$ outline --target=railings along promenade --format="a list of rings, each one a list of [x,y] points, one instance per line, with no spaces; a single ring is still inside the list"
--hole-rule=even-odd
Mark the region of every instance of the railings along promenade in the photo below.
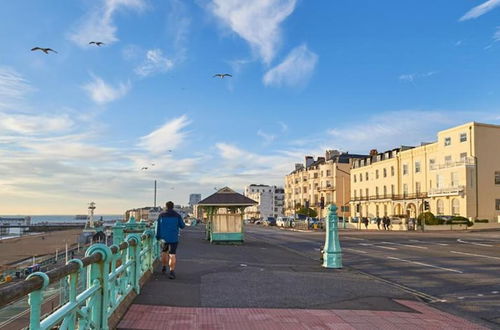
[[[131,298],[140,292],[141,283],[147,275],[152,273],[154,263],[159,257],[160,250],[153,229],[144,229],[134,219],[133,223],[115,225],[113,241],[117,243],[110,246],[99,243],[91,245],[87,250],[84,258],[69,260],[66,265],[56,268],[45,273],[39,272],[31,274],[23,281],[4,288],[0,289],[0,308],[29,294],[30,315],[29,326],[30,330],[47,329],[59,325],[59,329],[108,329],[116,324],[119,317],[115,314],[121,306],[131,303]],[[44,302],[43,291],[50,284],[57,283],[62,280],[67,282],[67,301],[48,315],[42,315],[42,306]],[[78,288],[79,278],[85,274],[87,279],[82,288]],[[138,229],[143,233],[137,233]]]

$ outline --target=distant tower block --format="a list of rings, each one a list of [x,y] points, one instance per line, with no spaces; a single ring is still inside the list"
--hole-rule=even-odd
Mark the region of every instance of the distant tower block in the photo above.
[[[96,209],[95,202],[90,202],[88,208],[88,216],[89,226],[90,228],[94,228],[94,210]]]

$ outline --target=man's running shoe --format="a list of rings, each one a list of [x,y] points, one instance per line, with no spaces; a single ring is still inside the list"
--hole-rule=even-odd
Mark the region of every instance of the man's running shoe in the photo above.
[[[175,279],[176,277],[175,273],[173,272],[175,271],[170,271],[169,275],[169,279]]]

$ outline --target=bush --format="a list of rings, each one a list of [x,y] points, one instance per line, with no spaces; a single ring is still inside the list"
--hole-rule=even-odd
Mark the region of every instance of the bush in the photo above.
[[[435,217],[433,213],[429,212],[424,212],[419,215],[417,219],[417,223],[420,227],[422,223],[423,220],[425,224],[426,225],[439,225],[444,223],[444,220],[440,219]]]
[[[487,219],[476,219],[475,222],[478,223],[489,223],[489,220]]]
[[[297,212],[296,210],[296,214],[306,216],[313,217],[317,217],[317,212],[313,209],[311,208],[307,209],[303,207],[304,208],[300,208]]]

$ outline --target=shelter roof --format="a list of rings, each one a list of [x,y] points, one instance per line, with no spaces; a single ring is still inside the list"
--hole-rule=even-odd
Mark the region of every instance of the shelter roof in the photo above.
[[[213,194],[200,201],[197,205],[206,206],[219,206],[223,207],[226,206],[250,206],[258,204],[257,202],[243,195],[236,192],[228,187],[224,187]]]

